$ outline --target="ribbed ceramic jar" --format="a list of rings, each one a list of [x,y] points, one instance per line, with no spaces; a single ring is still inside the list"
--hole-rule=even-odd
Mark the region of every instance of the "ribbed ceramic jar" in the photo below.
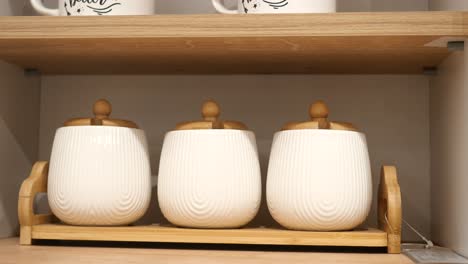
[[[359,132],[351,131],[324,129],[294,129],[279,132],[275,134],[269,164],[267,182],[267,203],[271,214],[278,223],[289,229],[315,231],[337,231],[350,230],[362,224],[366,219],[371,208],[372,198],[372,181],[370,163],[365,135]]]
[[[70,225],[93,226],[105,226],[126,225],[134,222],[143,216],[148,208],[151,197],[151,174],[146,137],[143,130],[125,127],[105,126],[66,126],[57,130],[53,146],[50,164],[48,183],[48,199],[52,212],[62,221]]]
[[[254,218],[259,210],[261,198],[261,175],[255,137],[253,132],[233,129],[191,129],[171,131],[166,135],[163,146],[160,163],[158,187],[158,195],[159,205],[163,214],[172,224],[183,227],[200,228],[236,228],[244,226]]]

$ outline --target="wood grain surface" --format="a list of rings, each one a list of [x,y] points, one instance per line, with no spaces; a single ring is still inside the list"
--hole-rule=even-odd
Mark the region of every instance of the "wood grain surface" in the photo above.
[[[57,74],[143,74],[154,73],[168,74],[315,73],[352,74],[364,73],[421,74],[424,67],[436,67],[449,53],[446,48],[424,46],[428,43],[445,36],[464,37],[468,35],[467,23],[468,12],[389,12],[382,13],[295,14],[290,15],[174,15],[119,17],[0,17],[0,58],[28,69],[37,69],[44,73]]]
[[[414,263],[403,255],[379,254],[326,253],[308,252],[283,252],[264,250],[260,251],[224,250],[179,249],[137,248],[110,248],[106,247],[92,248],[85,247],[19,246],[17,237],[10,239],[0,240],[0,263],[5,264],[61,264],[65,263],[70,264],[80,263],[95,264],[120,263],[145,264],[150,263],[194,264],[198,263],[209,264],[223,263],[228,264],[240,263],[253,264],[267,264],[284,263],[293,264],[297,263],[320,264],[409,264]]]
[[[381,170],[381,180],[379,186],[378,213],[379,229],[384,230],[388,233],[388,253],[401,253],[401,241],[402,219],[402,211],[401,192],[398,180],[397,169],[395,166],[383,166]]]
[[[317,232],[295,231],[262,228],[218,230],[188,229],[183,228],[152,226],[112,227],[85,227],[69,226],[57,224],[47,224],[43,225],[37,225],[32,227],[32,239],[66,240],[103,241],[157,242],[188,243],[229,244],[275,245],[294,245],[305,246],[309,245],[320,246],[343,246],[366,247],[387,247],[387,234],[380,230],[375,229],[358,231],[340,232]]]
[[[51,222],[52,215],[38,215],[33,212],[35,198],[38,193],[43,193],[47,192],[47,188],[49,164],[48,162],[36,162],[33,167],[29,177],[21,185],[18,201],[18,216],[21,227],[20,230],[20,243],[26,245],[31,244],[31,238],[32,226]]]

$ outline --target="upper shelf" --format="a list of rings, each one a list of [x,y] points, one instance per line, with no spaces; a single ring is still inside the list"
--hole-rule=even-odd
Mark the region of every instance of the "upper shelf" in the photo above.
[[[445,37],[463,38],[468,36],[468,12],[390,12],[382,13],[295,14],[291,15],[174,15],[111,17],[0,17],[0,59],[30,69],[35,69],[47,74],[238,74],[264,73],[371,74],[421,74],[424,67],[436,67],[450,52],[444,47],[429,47],[428,44]]]

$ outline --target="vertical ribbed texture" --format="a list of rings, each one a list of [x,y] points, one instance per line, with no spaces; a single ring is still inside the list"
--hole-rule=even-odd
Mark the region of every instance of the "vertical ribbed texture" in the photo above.
[[[293,130],[276,133],[271,153],[267,181],[267,201],[270,212],[275,220],[286,228],[300,230],[331,231],[350,230],[362,224],[366,219],[370,211],[372,200],[372,181],[370,164],[366,141],[364,134],[346,131],[320,130]]]
[[[59,219],[68,224],[75,225],[124,225],[132,223],[142,217],[148,208],[151,197],[151,173],[145,134],[142,130],[116,127],[100,127],[84,126],[82,127],[65,127],[57,130],[53,146],[50,167],[48,187],[48,197],[51,210]]]
[[[253,132],[233,130],[192,130],[188,131],[173,131],[166,135],[163,147],[159,171],[158,193],[159,205],[165,217],[172,223],[179,226],[201,228],[234,228],[244,226],[253,219],[259,210],[261,198],[261,176],[255,137]]]

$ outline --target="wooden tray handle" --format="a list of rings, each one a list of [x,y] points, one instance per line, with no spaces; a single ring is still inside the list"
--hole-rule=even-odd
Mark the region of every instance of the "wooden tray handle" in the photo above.
[[[393,166],[383,166],[381,173],[381,181],[379,186],[378,211],[379,228],[388,233],[388,253],[397,254],[401,253],[401,239],[402,215],[401,194],[397,176],[397,169]]]
[[[32,241],[32,226],[42,224],[48,223],[52,221],[52,214],[36,215],[34,212],[34,204],[35,196],[39,193],[47,193],[47,179],[49,166],[48,162],[41,161],[36,163],[33,167],[30,175],[23,183],[19,193],[18,210],[18,214],[20,225],[20,245],[31,245]]]

